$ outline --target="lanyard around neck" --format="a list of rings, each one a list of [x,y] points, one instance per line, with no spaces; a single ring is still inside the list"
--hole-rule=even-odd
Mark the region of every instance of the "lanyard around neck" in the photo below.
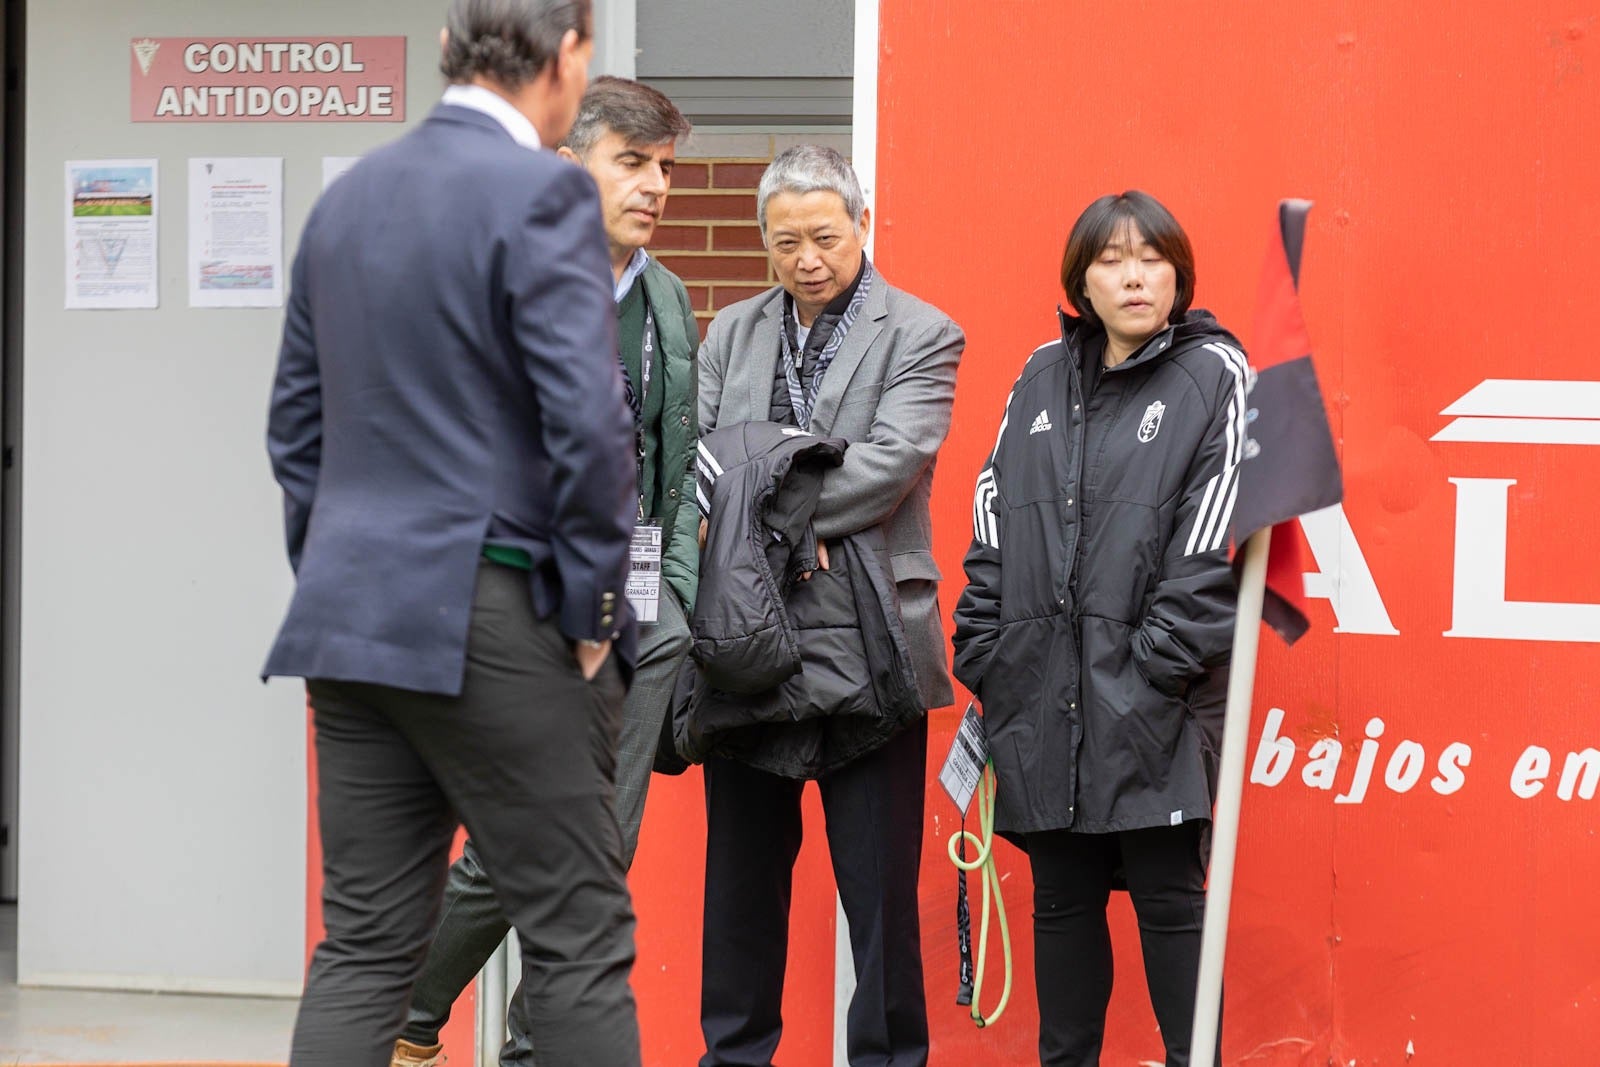
[[[646,487],[644,482],[645,454],[644,416],[652,377],[655,352],[657,342],[654,315],[646,294],[640,292],[645,306],[645,317],[641,340],[639,388],[635,389],[620,350],[618,355],[627,401],[633,414],[637,465],[638,513],[640,519],[645,518],[645,505]]]

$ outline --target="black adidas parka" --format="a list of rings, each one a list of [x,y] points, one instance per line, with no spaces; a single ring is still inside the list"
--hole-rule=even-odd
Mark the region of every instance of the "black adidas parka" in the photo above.
[[[980,700],[998,784],[997,827],[1012,834],[1055,829],[1108,832],[1210,819],[1236,589],[1228,559],[1229,521],[1244,447],[1248,366],[1238,342],[1205,311],[1190,311],[1181,323],[1157,334],[1121,365],[1104,370],[1087,400],[1080,363],[1095,328],[1062,316],[1062,339],[1035,350],[1012,391],[991,460],[980,473],[974,505],[974,540],[964,563],[968,581],[955,612],[955,674]]]

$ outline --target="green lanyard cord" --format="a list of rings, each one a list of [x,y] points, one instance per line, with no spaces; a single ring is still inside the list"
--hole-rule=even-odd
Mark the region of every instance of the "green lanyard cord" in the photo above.
[[[947,850],[952,863],[959,869],[969,872],[981,869],[982,907],[970,1014],[979,1029],[992,1025],[1001,1016],[1010,998],[1013,982],[1012,950],[1000,879],[993,856],[996,781],[992,762],[986,765],[977,793],[980,837],[963,828],[949,838]],[[984,978],[991,907],[997,913],[1005,967],[1004,983],[998,1003],[987,1017],[982,1014],[980,1003]],[[957,850],[964,841],[970,841],[977,850],[977,857],[970,861],[962,859]]]

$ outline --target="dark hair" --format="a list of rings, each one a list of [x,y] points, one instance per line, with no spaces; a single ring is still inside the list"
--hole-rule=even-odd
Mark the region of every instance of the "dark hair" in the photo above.
[[[1174,267],[1176,275],[1176,292],[1168,322],[1177,324],[1189,308],[1194,295],[1195,275],[1193,251],[1188,237],[1173,215],[1156,199],[1141,191],[1129,190],[1119,194],[1108,194],[1092,202],[1077,219],[1068,238],[1062,261],[1061,282],[1068,301],[1079,317],[1093,325],[1101,325],[1085,292],[1085,277],[1089,267],[1113,238],[1130,222],[1136,225],[1142,237]]]
[[[440,70],[451,83],[466,83],[481,75],[513,92],[537,77],[555,59],[566,31],[575,30],[581,42],[592,34],[592,0],[451,0],[446,17],[447,38]]]
[[[691,125],[669,98],[659,90],[636,81],[607,75],[596,79],[588,86],[564,144],[576,154],[583,157],[608,131],[620,134],[627,145],[644,147],[674,141],[690,132]]]

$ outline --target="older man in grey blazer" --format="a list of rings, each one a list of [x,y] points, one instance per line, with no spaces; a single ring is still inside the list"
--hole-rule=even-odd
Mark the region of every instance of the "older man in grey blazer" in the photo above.
[[[947,315],[891,285],[875,271],[863,251],[871,221],[857,178],[837,151],[801,145],[775,158],[759,185],[758,219],[780,286],[719,313],[701,348],[699,409],[702,432],[747,421],[773,420],[850,441],[843,465],[826,476],[813,527],[820,542],[882,524],[898,587],[903,622],[924,707],[937,708],[953,702],[938,602],[928,503],[936,455],[947,434],[963,334]],[[834,871],[849,925],[857,982],[848,1017],[847,1052],[852,1066],[925,1064],[929,1046],[917,919],[927,733],[923,718],[876,750],[818,778]],[[707,1049],[701,1065],[769,1065],[779,1042],[792,870],[801,843],[800,782],[715,755],[705,763],[708,827],[701,1018]]]

